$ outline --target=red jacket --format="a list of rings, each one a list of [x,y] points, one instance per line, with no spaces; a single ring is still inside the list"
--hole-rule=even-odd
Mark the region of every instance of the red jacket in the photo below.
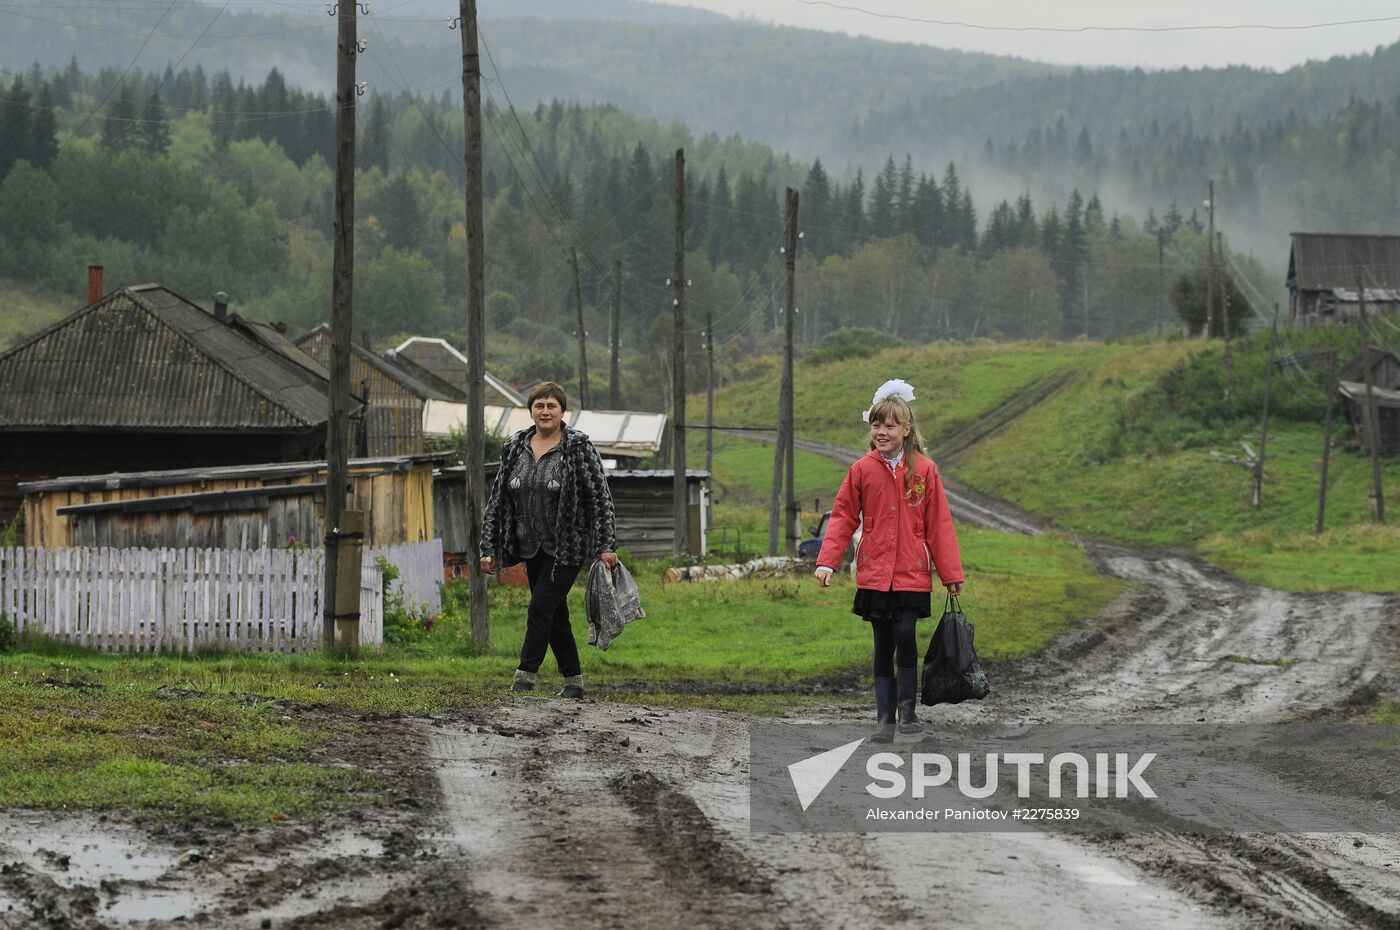
[[[942,585],[964,581],[964,577],[952,518],[939,473],[930,458],[917,456],[909,497],[905,498],[905,461],[901,461],[893,473],[878,451],[872,451],[852,465],[839,490],[827,528],[817,565],[837,567],[858,524],[863,527],[856,558],[856,581],[859,588],[881,591],[932,591],[932,570],[935,566]]]

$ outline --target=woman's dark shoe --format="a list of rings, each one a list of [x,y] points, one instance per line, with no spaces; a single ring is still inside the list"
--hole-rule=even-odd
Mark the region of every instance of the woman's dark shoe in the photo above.
[[[580,700],[585,698],[582,675],[578,675],[565,677],[563,680],[563,686],[560,695],[566,698]]]
[[[921,733],[923,728],[916,715],[915,711],[918,694],[917,668],[897,668],[898,699],[898,732],[908,734]]]
[[[518,669],[510,687],[511,692],[526,692],[533,691],[535,686],[536,673],[526,671]]]
[[[896,697],[896,679],[889,677],[875,677],[874,682],[878,725],[876,731],[870,738],[871,742],[880,743],[889,743],[893,741],[896,727],[895,709]]]

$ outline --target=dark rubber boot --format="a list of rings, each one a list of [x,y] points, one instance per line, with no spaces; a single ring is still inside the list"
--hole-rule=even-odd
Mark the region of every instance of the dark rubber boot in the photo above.
[[[921,733],[923,729],[917,718],[915,711],[918,695],[917,668],[897,668],[898,700],[898,732],[908,734]]]
[[[874,682],[878,726],[876,731],[870,738],[872,742],[889,743],[893,741],[895,730],[896,679],[890,677],[875,677]]]

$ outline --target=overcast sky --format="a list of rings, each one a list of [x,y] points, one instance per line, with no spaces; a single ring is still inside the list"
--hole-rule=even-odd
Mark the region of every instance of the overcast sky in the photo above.
[[[1132,32],[1094,32],[1072,33],[992,31],[964,27],[913,23],[790,0],[657,0],[663,2],[712,10],[733,16],[749,15],[763,21],[962,49],[1019,56],[1056,63],[1164,68],[1242,64],[1283,69],[1310,59],[1367,51],[1400,40],[1400,21],[1299,30],[1236,29],[1154,33]],[[835,4],[886,14],[959,21],[994,26],[1044,26],[1076,28],[1087,26],[1147,27],[1254,24],[1292,26],[1334,21],[1400,16],[1400,5],[1391,0],[1338,0],[1329,4],[1291,0],[1177,0],[1173,4],[1090,0],[994,0],[831,0]]]

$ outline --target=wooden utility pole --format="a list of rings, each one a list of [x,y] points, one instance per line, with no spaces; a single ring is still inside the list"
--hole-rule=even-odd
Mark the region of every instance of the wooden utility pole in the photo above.
[[[1324,434],[1319,486],[1319,495],[1315,531],[1316,535],[1324,532],[1328,471],[1332,434],[1334,402],[1337,386],[1337,355],[1334,350],[1328,357],[1327,389]]]
[[[1206,279],[1206,313],[1205,336],[1207,340],[1210,338],[1214,315],[1215,261],[1215,209],[1214,182],[1213,178],[1208,181],[1208,198],[1206,202],[1208,209],[1208,232],[1207,243],[1208,249]]]
[[[579,352],[579,380],[580,402],[584,409],[591,408],[586,348],[586,334],[579,267],[576,247],[570,247],[570,258],[573,275],[573,290],[577,316],[577,332]]]
[[[679,557],[686,553],[689,541],[688,485],[686,478],[686,429],[685,306],[685,174],[684,149],[677,149],[675,155],[676,204],[674,290],[672,439],[673,443],[673,506],[675,533],[672,555]]]
[[[1159,226],[1157,237],[1158,241],[1158,310],[1157,333],[1158,339],[1163,335],[1165,316],[1165,307],[1167,300],[1164,271],[1165,230]]]
[[[609,409],[616,410],[621,409],[620,386],[620,370],[619,365],[622,285],[622,259],[616,259],[614,267],[610,336]]]
[[[485,425],[484,410],[485,388],[484,337],[485,329],[483,187],[482,136],[479,51],[475,0],[460,0],[465,141],[465,189],[468,277],[466,344],[467,368],[467,417],[465,458],[466,514],[466,543],[469,559],[474,563],[480,548],[485,494],[484,447]],[[473,564],[469,572],[469,604],[472,639],[479,646],[488,647],[490,642],[486,579],[478,564]]]
[[[1362,280],[1359,273],[1357,278],[1359,318],[1362,334],[1362,356],[1366,394],[1366,401],[1364,414],[1372,468],[1371,510],[1373,523],[1385,524],[1384,502],[1380,456],[1380,432],[1374,393],[1373,367],[1370,351],[1369,329],[1366,318],[1366,305]]]
[[[1260,444],[1253,471],[1253,490],[1252,503],[1255,508],[1261,506],[1261,494],[1271,398],[1273,374],[1275,358],[1279,307],[1276,302],[1270,337],[1268,362],[1266,374],[1266,388],[1263,407]]]
[[[336,102],[336,154],[333,235],[333,261],[329,411],[326,435],[327,465],[324,520],[325,536],[325,559],[322,607],[325,646],[330,651],[336,649],[336,633],[339,620],[337,586],[342,513],[345,509],[348,471],[349,417],[351,368],[354,225],[356,109],[357,3],[353,0],[340,0],[338,11]],[[358,619],[358,605],[353,612]]]
[[[793,336],[795,312],[795,266],[797,234],[798,192],[788,187],[786,194],[785,265],[786,277],[784,301],[782,309],[784,335],[778,413],[778,427],[770,501],[769,540],[768,555],[778,555],[780,546],[779,525],[788,540],[783,550],[790,554],[795,544],[796,534],[793,525],[795,503],[793,471],[794,446],[793,385]]]
[[[1221,286],[1222,326],[1224,342],[1224,354],[1226,370],[1226,385],[1224,391],[1224,397],[1227,401],[1231,396],[1233,388],[1234,372],[1231,332],[1229,289],[1226,285],[1228,281],[1228,275],[1222,275]],[[1220,261],[1223,267],[1225,254],[1222,234],[1217,233],[1217,251],[1220,257]]]
[[[362,572],[362,549],[366,514],[361,510],[346,509],[341,512],[336,554],[336,572],[334,648],[340,654],[353,655],[357,652],[360,640],[360,603]]]
[[[708,473],[713,473],[714,397],[715,380],[714,375],[714,344],[712,303],[707,301],[706,308],[705,342],[706,356],[706,451],[705,468]]]
[[[788,187],[787,192],[786,264],[784,354],[784,383],[782,387],[785,427],[785,492],[784,511],[786,518],[787,554],[795,557],[799,536],[799,505],[796,499],[795,488],[794,335],[797,311],[795,293],[795,269],[798,235],[799,191]]]

